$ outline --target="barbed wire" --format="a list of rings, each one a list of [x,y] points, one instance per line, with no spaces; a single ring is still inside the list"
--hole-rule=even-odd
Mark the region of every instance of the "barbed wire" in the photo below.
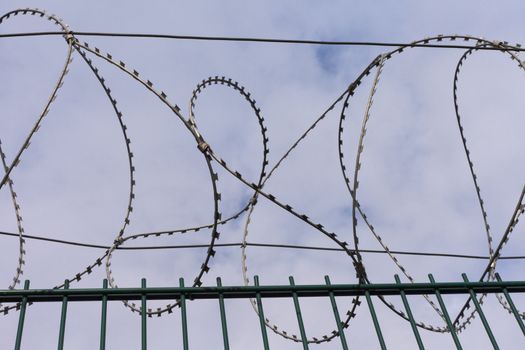
[[[19,15],[39,16],[57,25],[61,31],[0,34],[0,38],[59,35],[63,36],[67,45],[66,59],[57,81],[36,123],[27,135],[23,144],[10,162],[0,148],[4,172],[0,182],[0,189],[8,185],[18,224],[18,233],[0,232],[0,234],[19,237],[18,265],[12,283],[8,288],[13,288],[19,283],[25,261],[24,238],[37,239],[52,242],[106,250],[99,258],[55,288],[62,288],[67,283],[77,282],[103,264],[111,288],[119,288],[111,264],[116,251],[127,249],[144,249],[207,248],[206,256],[193,281],[193,286],[201,286],[203,276],[210,271],[210,261],[216,254],[214,247],[241,246],[241,264],[243,280],[246,285],[250,283],[247,262],[247,247],[308,249],[336,251],[345,253],[353,263],[358,281],[362,283],[372,283],[367,273],[362,253],[385,253],[410,282],[415,282],[407,267],[400,262],[396,255],[421,255],[490,260],[479,280],[495,280],[496,262],[500,259],[520,259],[524,257],[502,257],[501,253],[525,209],[523,188],[502,238],[495,249],[486,211],[477,179],[460,116],[457,90],[460,68],[473,52],[485,50],[501,52],[517,63],[520,69],[525,69],[523,61],[517,56],[517,52],[525,51],[519,44],[511,45],[504,41],[493,41],[469,35],[439,35],[408,43],[348,42],[284,39],[187,36],[175,35],[92,32],[74,32],[59,18],[37,9],[19,9],[7,13],[0,18],[0,24],[9,18]],[[467,50],[459,60],[455,73],[453,86],[455,111],[463,147],[480,207],[486,233],[489,253],[489,257],[444,253],[404,252],[391,250],[367,216],[358,199],[359,173],[363,166],[366,135],[372,109],[374,97],[379,85],[381,74],[392,57],[412,48],[450,48]],[[288,44],[390,46],[395,49],[377,56],[358,76],[300,136],[268,171],[269,139],[268,132],[261,110],[245,87],[232,79],[220,76],[210,77],[197,84],[190,99],[189,115],[185,117],[179,107],[168,99],[167,94],[123,61],[85,42],[80,42],[77,36],[99,36],[193,40],[279,43]],[[21,222],[20,207],[14,187],[13,170],[20,162],[24,154],[30,147],[31,140],[42,124],[65,79],[74,54],[78,54],[88,66],[104,91],[119,124],[126,147],[129,169],[129,184],[127,208],[119,231],[111,245],[106,246],[25,235]],[[131,142],[124,119],[110,88],[94,62],[95,57],[116,67],[158,98],[184,126],[193,138],[208,170],[213,198],[212,222],[193,227],[146,233],[126,235],[133,209],[136,183]],[[337,106],[341,107],[338,126],[339,161],[343,178],[352,204],[352,215],[353,249],[335,232],[330,231],[321,223],[283,201],[265,190],[265,185],[287,159],[310,134]],[[257,182],[253,183],[216,153],[198,127],[194,110],[200,94],[215,86],[231,89],[247,101],[259,124],[262,143],[262,161]],[[250,221],[261,196],[325,236],[339,247],[333,248],[248,242]],[[343,153],[343,143],[346,138],[344,125],[351,100],[365,78],[374,75],[359,135],[357,151],[353,167],[348,166]],[[221,195],[218,185],[218,173],[215,167],[220,167],[252,191],[252,195],[237,213],[223,219],[221,209]],[[125,247],[127,241],[170,235],[197,232],[202,229],[210,230],[210,243],[206,245]],[[246,212],[242,241],[237,243],[216,244],[220,236],[218,227],[239,218]],[[475,315],[475,311],[465,314],[471,303],[470,297],[455,319],[454,330],[442,325],[430,325],[418,321],[417,326],[435,332],[463,331]],[[372,236],[382,247],[382,251],[361,249],[357,230],[358,218],[362,221]],[[133,303],[125,301],[124,305],[134,312],[160,316],[171,311],[178,306],[178,301],[155,309],[143,310]],[[303,341],[301,337],[283,329],[266,318],[264,323],[278,335],[297,342]],[[339,335],[337,329],[306,339],[310,343],[320,343],[328,341]],[[361,301],[356,297],[352,301],[342,326],[347,329]],[[408,316],[396,306],[380,296],[383,303],[400,317],[408,320]],[[445,324],[443,313],[430,296],[424,296],[426,300]],[[18,306],[1,306],[4,315]],[[469,42],[475,45],[459,45],[452,43],[458,41]],[[498,295],[499,302],[508,310],[508,304]],[[251,300],[254,310],[258,313],[255,301]],[[482,303],[486,295],[482,295],[478,300]],[[353,168],[353,176],[348,175]]]

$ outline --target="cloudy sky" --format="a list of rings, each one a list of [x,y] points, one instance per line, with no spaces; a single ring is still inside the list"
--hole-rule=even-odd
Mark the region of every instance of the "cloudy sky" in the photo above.
[[[411,49],[385,63],[370,114],[360,172],[358,198],[372,225],[392,250],[488,255],[486,234],[455,117],[453,98],[453,75],[463,50]],[[63,3],[56,1],[25,2],[5,1],[0,6],[2,14],[20,7],[38,7],[60,17],[75,31],[121,32],[356,41],[406,42],[440,34],[465,34],[513,43],[523,42],[523,18],[525,7],[521,2],[440,2],[433,5],[415,1],[375,4],[355,4],[345,1],[327,3],[291,1],[253,4],[237,1],[181,3],[162,1],[138,4],[124,1]],[[98,80],[76,52],[64,84],[12,176],[26,234],[110,246],[124,223],[129,193],[129,169],[126,146],[118,120]],[[256,101],[268,130],[270,168],[379,53],[389,48],[294,45],[117,38],[82,37],[150,81],[188,118],[190,96],[198,83],[210,76],[225,76],[241,83]],[[124,236],[210,224],[213,220],[213,194],[206,163],[186,127],[160,100],[118,69],[91,55],[124,116],[136,171],[133,210]],[[476,52],[468,58],[460,72],[458,86],[459,109],[495,243],[502,237],[523,186],[523,101],[524,76],[516,62],[499,52]],[[339,103],[273,174],[264,189],[352,244],[352,203],[341,173],[338,154]],[[0,39],[1,104],[0,139],[8,162],[13,160],[43,108],[66,60],[67,46],[62,37]],[[259,124],[245,98],[223,86],[213,86],[200,93],[194,112],[200,131],[215,153],[251,182],[257,181],[263,154]],[[323,283],[326,274],[336,283],[355,283],[355,275],[351,261],[344,253],[249,247],[247,251],[248,276],[259,275],[263,284],[285,284],[291,274],[298,283]],[[117,251],[112,258],[113,276],[119,286],[138,286],[143,276],[151,286],[176,285],[181,276],[191,285],[207,253],[204,248],[148,251]],[[85,248],[28,240],[23,278],[37,288],[50,288],[79,273],[104,253],[103,249]],[[248,242],[337,247],[333,241],[262,197],[250,219]],[[483,260],[397,256],[416,281],[426,281],[429,272],[438,280],[458,281],[464,271],[475,281],[486,266]],[[23,346],[28,349],[55,349],[60,309],[58,305],[39,305],[30,307]],[[70,305],[65,348],[90,350],[98,345],[99,305]],[[193,348],[222,348],[216,302],[190,302],[190,343]],[[359,134],[375,69],[352,96],[344,125],[344,155],[352,182]],[[257,317],[246,300],[228,302],[231,347],[237,349],[261,347]],[[117,302],[110,307],[108,348],[140,348],[139,318]],[[202,283],[212,286],[219,275],[228,286],[243,284],[240,247],[219,248]],[[215,163],[214,170],[218,173],[222,216],[227,217],[242,209],[253,192]],[[502,348],[517,349],[524,341],[515,323],[492,295],[486,302],[487,313]],[[179,312],[149,321],[149,344],[152,349],[182,348]],[[409,325],[376,300],[388,345],[392,348],[416,348]],[[319,337],[332,331],[334,325],[328,301],[303,300],[302,304],[308,335]],[[346,335],[355,348],[374,348],[378,346],[367,309],[361,306]],[[210,242],[210,230],[127,241],[128,246],[199,244]],[[372,282],[391,282],[401,272],[385,254],[362,254]],[[1,236],[0,279],[7,289],[17,267],[18,239]],[[290,301],[268,301],[265,305],[267,317],[291,334],[299,332]],[[58,30],[52,23],[33,16],[17,16],[0,23],[0,33]],[[17,232],[16,218],[6,185],[0,191],[0,232]],[[461,336],[465,348],[490,349],[489,342],[477,317]],[[241,242],[247,214],[220,228],[220,243]],[[417,320],[442,327],[442,322],[423,298],[412,298]],[[12,348],[18,314],[12,312],[0,319],[3,347]],[[521,261],[499,261],[498,270],[506,280],[523,279]],[[522,227],[518,225],[502,255],[521,255],[525,244]],[[429,348],[452,348],[450,336],[421,331]],[[362,249],[382,248],[360,219],[357,231]],[[102,266],[74,286],[99,287],[107,274]],[[272,333],[270,343],[277,349],[301,348],[299,344],[287,342]],[[449,297],[450,313],[457,312],[466,300],[462,297]],[[341,313],[351,305],[350,300],[339,300]],[[334,340],[317,348],[339,349]]]

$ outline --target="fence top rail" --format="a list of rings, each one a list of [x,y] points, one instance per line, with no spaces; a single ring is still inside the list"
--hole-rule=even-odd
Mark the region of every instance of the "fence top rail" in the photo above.
[[[20,302],[24,296],[31,302],[46,302],[61,301],[65,295],[71,301],[90,301],[101,300],[105,295],[108,300],[139,300],[145,294],[149,300],[178,299],[183,295],[189,299],[218,299],[221,294],[223,298],[254,298],[258,292],[262,298],[274,298],[291,297],[293,292],[302,297],[312,297],[327,296],[331,293],[336,296],[357,296],[364,295],[366,291],[371,295],[399,295],[401,291],[408,295],[435,294],[437,289],[442,294],[466,294],[471,290],[477,293],[501,293],[505,290],[510,293],[525,293],[525,281],[493,281],[489,282],[447,282],[425,283],[399,283],[355,284],[284,285],[240,286],[169,287],[125,288],[113,288],[109,289],[97,288],[57,289],[22,289],[0,290],[0,303]]]

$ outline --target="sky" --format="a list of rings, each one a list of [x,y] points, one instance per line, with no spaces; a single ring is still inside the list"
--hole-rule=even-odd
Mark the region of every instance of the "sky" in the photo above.
[[[392,250],[489,255],[485,230],[455,116],[453,94],[454,72],[463,50],[413,48],[385,62],[370,111],[359,173],[358,199],[372,226]],[[272,1],[251,4],[238,1],[169,2],[17,2],[8,0],[0,3],[0,14],[22,7],[38,7],[58,16],[75,31],[119,32],[354,41],[406,42],[440,34],[464,34],[512,43],[524,43],[522,22],[525,6],[520,1],[430,3],[411,1],[369,3]],[[111,103],[81,56],[75,52],[63,85],[42,124],[12,175],[26,234],[110,246],[125,222],[130,182],[126,142]],[[204,78],[222,76],[238,81],[256,102],[267,129],[269,170],[299,137],[378,55],[390,49],[382,47],[356,47],[84,37],[91,47],[97,47],[153,83],[188,119],[191,93]],[[212,187],[207,165],[193,138],[179,118],[154,95],[114,66],[90,54],[122,112],[135,166],[133,211],[123,236],[212,224],[214,212]],[[463,64],[457,85],[460,116],[496,245],[502,237],[523,186],[523,129],[523,70],[501,52],[475,52]],[[263,189],[353,245],[352,202],[341,173],[338,154],[340,102],[298,146],[274,173]],[[0,140],[8,161],[12,161],[44,107],[66,61],[68,46],[61,37],[1,38],[0,70],[4,83],[0,88]],[[237,92],[215,84],[201,91],[193,108],[198,129],[215,154],[250,182],[258,180],[264,153],[259,123],[246,99]],[[286,284],[292,274],[297,284],[321,284],[329,274],[333,283],[356,283],[355,270],[345,253],[250,247],[246,249],[249,280],[259,274],[262,284]],[[116,251],[111,260],[112,276],[120,287],[138,286],[144,276],[150,286],[177,285],[180,276],[190,285],[206,256],[206,248],[145,251]],[[27,240],[23,280],[29,279],[33,288],[51,288],[80,272],[102,255],[104,250]],[[338,247],[330,239],[262,197],[250,217],[248,242]],[[416,281],[426,282],[432,272],[438,281],[460,281],[463,271],[476,281],[485,268],[485,261],[431,257],[396,256]],[[352,184],[360,131],[376,70],[372,70],[351,97],[343,126],[343,153]],[[217,302],[194,301],[188,307],[191,348],[222,348]],[[60,305],[34,305],[28,311],[23,346],[27,349],[55,349]],[[67,349],[92,349],[98,345],[99,304],[70,305],[66,338]],[[232,349],[262,348],[257,317],[247,300],[227,302]],[[119,303],[110,304],[108,349],[140,348],[140,319]],[[218,248],[202,284],[213,286],[218,275],[225,285],[243,285],[240,247]],[[524,341],[515,322],[492,295],[483,304],[502,349],[518,349]],[[244,208],[253,192],[215,162],[223,219]],[[172,314],[149,319],[149,346],[153,349],[182,348],[179,310]],[[376,304],[389,348],[417,348],[409,325],[377,300]],[[300,300],[309,337],[332,333],[334,325],[328,300]],[[346,333],[350,347],[372,349],[378,346],[367,309],[362,304]],[[393,282],[395,273],[408,280],[385,254],[362,254],[371,282]],[[201,244],[210,243],[210,229],[192,233],[138,239],[126,242],[127,246]],[[265,303],[266,316],[290,334],[299,332],[290,300],[273,300]],[[0,258],[0,280],[7,289],[17,267],[18,239],[2,235],[3,252]],[[50,22],[31,16],[17,16],[0,23],[0,33],[57,30]],[[0,231],[17,232],[16,218],[8,188],[0,188]],[[465,348],[490,349],[478,317],[460,336]],[[240,243],[247,218],[246,212],[239,219],[220,227],[220,243]],[[417,320],[439,326],[443,323],[422,297],[410,298]],[[18,315],[13,312],[0,318],[3,348],[12,348]],[[498,261],[498,272],[507,280],[522,280],[523,263],[519,260]],[[429,349],[453,348],[451,335],[420,331]],[[525,244],[522,227],[517,225],[502,255],[521,255]],[[382,249],[360,218],[357,231],[362,249]],[[107,273],[104,265],[71,287],[99,287]],[[271,348],[288,349],[302,347],[270,332]],[[452,315],[466,302],[464,296],[446,297]],[[352,301],[341,297],[338,305],[342,313],[350,307]],[[336,340],[312,348],[339,349]],[[517,296],[518,307],[525,302]],[[391,299],[401,309],[401,301]]]

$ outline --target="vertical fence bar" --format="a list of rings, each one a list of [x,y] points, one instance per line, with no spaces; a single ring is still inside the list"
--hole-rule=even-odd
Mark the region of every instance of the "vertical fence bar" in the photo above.
[[[301,338],[304,350],[308,350],[308,341],[302,316],[298,297],[297,292],[293,291],[292,294],[295,309],[301,336]],[[295,286],[293,276],[289,276],[289,282],[291,286]]]
[[[182,326],[183,344],[183,348],[184,350],[188,350],[189,348],[187,324],[186,302],[186,295],[183,293],[181,293],[180,301],[181,313]],[[184,279],[180,277],[179,281],[179,285],[182,289],[184,286]]]
[[[59,333],[58,346],[58,350],[63,350],[64,346],[64,343],[65,329],[67,312],[68,298],[67,296],[64,296],[62,300],[61,318],[60,323]],[[64,288],[65,290],[69,289],[69,281],[65,279]]]
[[[224,297],[222,292],[220,292],[219,295],[219,304],[221,320],[223,339],[224,344],[224,348],[225,350],[229,350],[229,344],[227,326],[226,311],[225,313]],[[217,285],[218,287],[222,287],[221,277],[217,277]]]
[[[343,350],[348,350],[348,347],[344,332],[339,314],[339,313],[333,291],[329,291],[329,296],[331,303],[338,330],[341,343],[342,347]],[[330,286],[331,284],[329,277],[330,276],[325,276],[325,282],[327,286]]]
[[[379,343],[382,350],[386,350],[387,349],[377,317],[370,294],[368,290],[365,290],[365,295],[369,309],[374,325],[378,338]]]
[[[436,287],[435,292],[436,298],[437,298],[444,316],[447,326],[449,329],[454,342],[456,347],[458,350],[462,350],[462,347],[457,336],[455,329],[451,321],[449,314],[447,310],[443,299],[439,290]],[[432,274],[429,274],[428,276],[431,283],[434,284],[436,283]]]
[[[105,291],[108,287],[108,283],[107,279],[103,279],[103,283],[104,295],[103,293],[102,300],[101,320],[100,337],[100,350],[105,350],[106,340],[107,316],[107,302],[108,298],[106,293],[105,295]]]
[[[525,336],[525,327],[520,315],[516,308],[514,303],[509,293],[508,292],[507,288],[503,288],[503,292],[512,312],[515,317],[522,332]],[[502,280],[499,274],[497,272],[495,275],[498,282],[502,282]]]
[[[494,349],[499,350],[499,347],[491,330],[487,320],[477,298],[476,294],[472,289],[468,289],[472,300],[479,315],[484,327],[491,342],[494,348]],[[465,282],[469,282],[467,275],[463,272],[462,277]]]
[[[264,348],[265,350],[269,350],[269,345],[267,333],[263,308],[262,299],[259,291],[257,291],[256,294],[256,298],[258,311],[261,330],[263,341]],[[259,280],[258,276],[254,276],[254,282],[255,286],[259,287]]]
[[[400,289],[399,292],[403,302],[412,329],[416,339],[416,341],[420,350],[424,350],[424,346],[421,338],[414,318],[409,305],[408,300],[403,289]],[[395,280],[397,284],[401,283],[399,276],[396,273],[395,278]]]
[[[19,319],[17,332],[15,344],[15,350],[20,350],[22,337],[25,318],[25,316],[27,305],[27,296],[24,296],[21,303]],[[24,290],[28,290],[29,288],[30,282],[31,281],[27,280],[24,283]]]
[[[146,293],[145,288],[146,290],[146,279],[142,277],[141,284],[141,288],[143,289],[141,299],[141,330],[142,350],[146,350],[147,348],[147,300]]]

